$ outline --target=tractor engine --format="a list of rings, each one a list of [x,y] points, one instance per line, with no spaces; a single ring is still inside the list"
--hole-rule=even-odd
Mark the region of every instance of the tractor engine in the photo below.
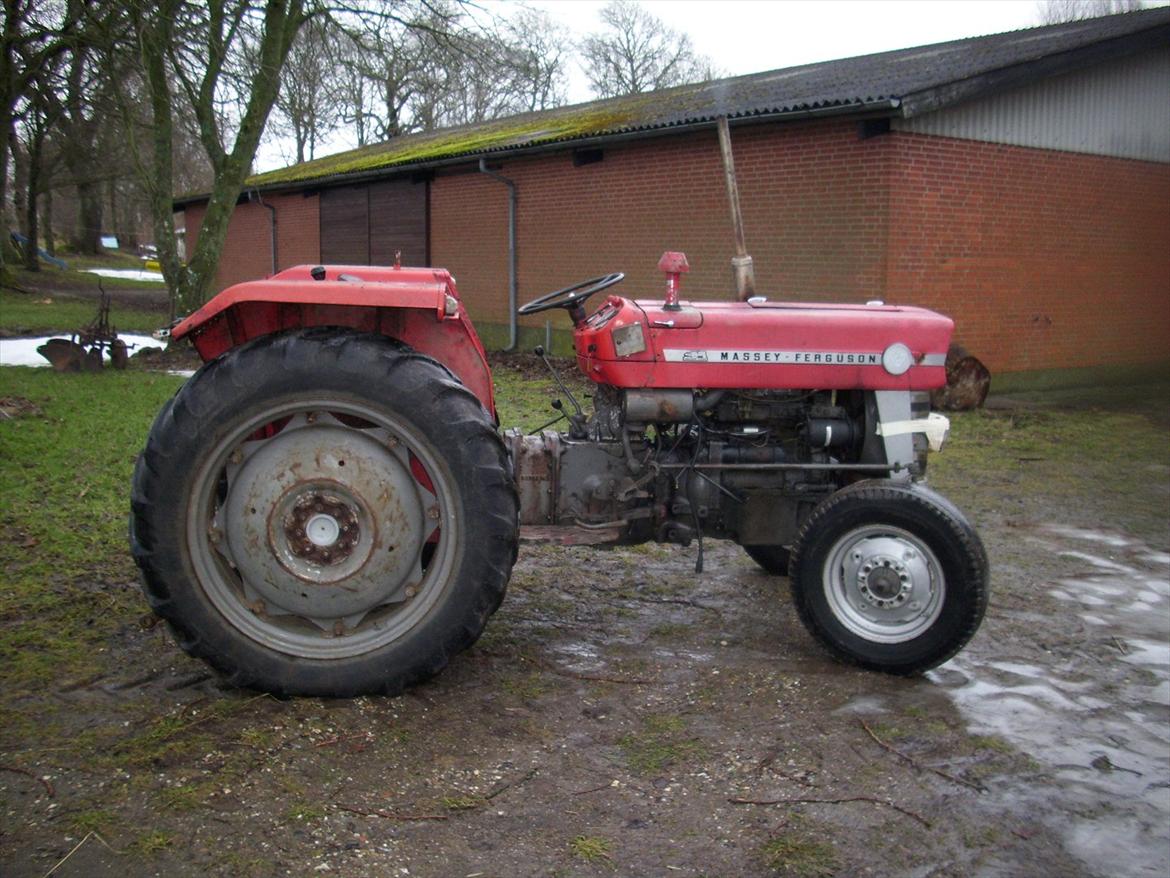
[[[687,545],[699,535],[731,539],[745,546],[785,546],[793,542],[801,522],[818,502],[849,481],[901,471],[916,476],[925,471],[927,443],[923,433],[913,434],[914,462],[902,467],[887,464],[881,439],[876,433],[877,407],[873,392],[724,389],[702,392],[673,389],[620,389],[598,384],[593,397],[594,411],[590,417],[574,416],[567,434],[548,430],[528,437],[513,429],[506,433],[520,496],[520,523],[529,528],[556,527],[566,543],[636,543],[650,540]],[[926,394],[915,394],[913,409],[922,418],[928,406]]]

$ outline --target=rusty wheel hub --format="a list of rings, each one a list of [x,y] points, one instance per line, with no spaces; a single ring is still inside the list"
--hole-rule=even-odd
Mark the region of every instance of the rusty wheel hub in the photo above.
[[[275,437],[245,442],[229,457],[227,492],[218,524],[224,536],[216,546],[238,571],[248,605],[269,617],[298,616],[331,633],[347,633],[376,608],[408,599],[422,581],[421,550],[435,525],[426,518],[426,509],[434,505],[434,498],[412,475],[409,454],[384,428],[351,428],[325,412],[296,414]]]
[[[357,512],[335,495],[310,492],[297,500],[284,519],[284,534],[294,555],[319,565],[337,564],[349,558],[361,535]]]

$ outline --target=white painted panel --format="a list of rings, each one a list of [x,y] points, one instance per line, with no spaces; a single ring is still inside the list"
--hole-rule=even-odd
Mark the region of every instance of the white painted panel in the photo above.
[[[1095,66],[1089,69],[1044,80],[1029,86],[908,119],[892,121],[894,129],[958,138],[1170,163],[1170,47]]]

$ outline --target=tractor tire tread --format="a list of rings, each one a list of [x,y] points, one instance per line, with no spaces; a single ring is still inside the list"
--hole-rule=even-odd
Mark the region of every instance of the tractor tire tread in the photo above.
[[[470,646],[480,636],[489,616],[502,604],[518,545],[518,497],[507,471],[507,454],[502,440],[477,397],[459,382],[446,366],[394,340],[341,328],[312,328],[280,333],[253,340],[208,363],[161,409],[134,470],[129,533],[132,554],[141,569],[144,592],[153,610],[166,621],[181,649],[213,667],[233,686],[262,689],[284,695],[308,694],[344,697],[375,691],[392,696],[442,670],[454,655]],[[306,344],[311,346],[314,368],[371,382],[374,371],[381,386],[391,386],[405,398],[425,396],[447,433],[462,450],[464,476],[458,483],[474,516],[479,535],[465,551],[464,569],[475,568],[474,596],[460,607],[437,606],[433,614],[453,617],[432,641],[417,647],[426,653],[374,680],[366,667],[352,678],[341,668],[318,668],[304,677],[293,678],[291,667],[313,663],[292,657],[281,674],[269,668],[259,671],[223,647],[223,637],[208,639],[189,620],[171,585],[189,578],[174,550],[176,535],[160,533],[168,527],[158,503],[190,460],[178,440],[197,432],[223,409],[223,399],[242,398],[265,386],[275,367],[304,368]]]
[[[990,567],[986,551],[976,531],[954,504],[943,496],[922,486],[874,480],[866,480],[849,485],[822,501],[803,524],[794,545],[789,569],[792,597],[800,619],[815,639],[839,659],[865,668],[903,676],[917,675],[941,664],[959,652],[978,630],[988,605],[990,593],[989,582]],[[944,645],[928,654],[908,661],[877,660],[862,656],[842,643],[838,634],[827,625],[810,602],[810,596],[820,583],[807,583],[804,567],[808,555],[813,548],[813,538],[826,522],[836,518],[846,509],[860,503],[905,505],[910,513],[928,517],[936,526],[944,528],[963,562],[958,581],[948,582],[948,589],[963,589],[960,597],[964,602],[963,623],[951,633]]]

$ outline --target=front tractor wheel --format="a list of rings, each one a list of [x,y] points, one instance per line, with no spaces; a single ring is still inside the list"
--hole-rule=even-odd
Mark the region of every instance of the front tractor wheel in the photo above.
[[[385,339],[341,330],[309,330],[256,340],[205,366],[159,414],[135,471],[131,540],[152,607],[169,623],[183,649],[220,669],[234,684],[286,694],[342,696],[374,692],[394,693],[443,669],[451,656],[473,643],[502,599],[517,548],[517,504],[502,444],[480,402],[438,363]]]
[[[851,485],[821,502],[803,526],[790,564],[791,586],[795,605],[807,629],[836,656],[869,668],[897,674],[913,674],[941,664],[960,650],[977,631],[988,602],[988,564],[985,551],[974,529],[951,503],[925,487],[873,481]]]

